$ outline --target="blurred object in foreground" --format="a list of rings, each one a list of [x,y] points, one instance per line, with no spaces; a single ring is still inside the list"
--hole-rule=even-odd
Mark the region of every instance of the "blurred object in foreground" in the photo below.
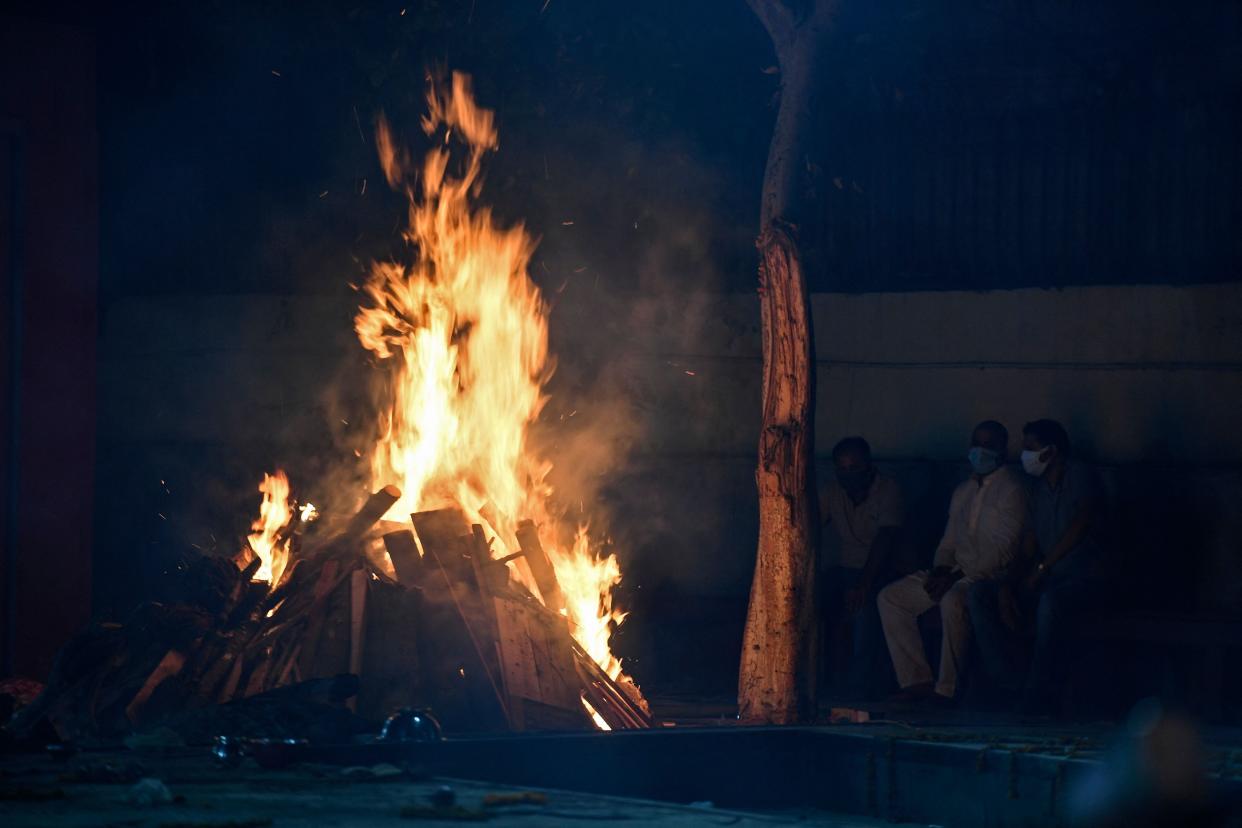
[[[1087,776],[1072,794],[1070,801],[1071,824],[1085,828],[1112,828],[1148,826],[1220,826],[1232,824],[1230,804],[1215,796],[1209,783],[1205,750],[1196,723],[1187,716],[1170,710],[1154,699],[1140,702],[1133,710],[1119,740],[1100,767]]]
[[[20,678],[7,678],[0,681],[0,725],[4,724],[17,711],[29,704],[43,691],[44,687],[41,683],[30,679]]]

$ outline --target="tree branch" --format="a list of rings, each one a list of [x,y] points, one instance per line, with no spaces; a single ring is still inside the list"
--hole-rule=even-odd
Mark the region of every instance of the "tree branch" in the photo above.
[[[840,0],[806,0],[800,4],[793,0],[746,0],[748,5],[763,24],[773,42],[779,60],[794,40],[805,32],[812,37],[818,37],[832,25],[840,7]]]
[[[813,8],[806,22],[806,27],[819,35],[824,29],[831,27],[840,8],[840,0],[813,0]]]
[[[792,9],[780,0],[746,0],[749,6],[765,27],[776,49],[779,60],[783,48],[792,40],[797,23],[796,17]]]

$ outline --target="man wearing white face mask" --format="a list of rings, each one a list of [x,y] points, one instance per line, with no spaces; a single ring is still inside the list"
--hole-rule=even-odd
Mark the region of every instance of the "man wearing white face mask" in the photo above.
[[[1009,433],[1000,422],[986,421],[975,427],[968,457],[973,473],[953,493],[945,532],[935,554],[934,567],[897,580],[879,593],[877,603],[894,668],[902,690],[899,700],[927,699],[945,701],[955,697],[959,669],[965,658],[971,633],[966,594],[972,584],[1002,578],[1016,554],[1026,510],[1026,489],[1020,474],[1005,465]],[[942,645],[938,680],[934,682],[917,625],[918,616],[938,606],[942,617]]]
[[[1062,659],[1058,659],[1074,616],[1085,608],[1093,596],[1100,546],[1094,534],[1102,501],[1099,480],[1091,467],[1071,456],[1070,436],[1057,421],[1045,419],[1028,423],[1024,428],[1023,468],[1035,480],[1030,500],[1030,514],[1022,545],[1022,568],[1014,568],[1013,576],[1001,582],[974,585],[969,596],[970,613],[983,659],[983,665],[993,682],[1003,689],[1017,690],[1026,672],[1022,708],[1030,713],[1048,709]],[[1023,616],[1034,621],[1035,642],[1029,670],[1025,672],[1017,662],[1022,649]]]

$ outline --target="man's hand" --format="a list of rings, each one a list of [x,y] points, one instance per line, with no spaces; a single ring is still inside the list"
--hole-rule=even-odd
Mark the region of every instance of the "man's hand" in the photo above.
[[[1017,632],[1021,619],[1021,614],[1016,595],[1012,585],[1008,583],[1004,583],[999,587],[997,596],[999,613],[1002,622],[1010,631]]]
[[[864,584],[859,584],[848,590],[845,595],[844,603],[847,614],[852,616],[858,613],[866,604],[868,600],[870,591],[869,587]]]
[[[1047,567],[1041,564],[1032,569],[1025,581],[1025,585],[1026,589],[1032,592],[1037,592],[1041,587],[1049,571]]]
[[[924,589],[933,602],[938,604],[958,578],[946,569],[937,569],[930,573],[924,583]]]

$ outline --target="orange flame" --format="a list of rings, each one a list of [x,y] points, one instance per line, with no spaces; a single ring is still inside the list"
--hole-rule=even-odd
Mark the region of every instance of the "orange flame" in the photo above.
[[[277,469],[273,475],[266,474],[257,489],[263,494],[258,517],[252,524],[252,534],[248,536],[249,548],[259,557],[261,565],[253,578],[274,584],[279,583],[289,560],[290,538],[280,536],[292,520],[293,510],[289,500],[290,489],[288,478],[283,470]]]
[[[370,460],[372,485],[398,484],[404,494],[388,515],[400,521],[417,511],[455,506],[487,529],[496,549],[516,549],[516,523],[525,517],[534,520],[559,579],[572,632],[586,651],[613,677],[621,676],[621,665],[608,648],[612,627],[625,617],[612,607],[611,591],[622,577],[615,556],[596,556],[584,527],[570,544],[550,504],[549,463],[531,450],[526,433],[546,403],[543,387],[554,367],[548,353],[548,307],[526,271],[536,243],[521,225],[499,228],[489,208],[473,204],[481,188],[483,157],[499,145],[492,112],[475,105],[468,76],[454,72],[450,88],[431,83],[423,131],[438,138],[423,160],[417,186],[411,182],[417,171],[383,119],[378,122],[377,146],[387,181],[409,198],[409,223],[404,235],[415,252],[412,263],[376,262],[362,290],[366,298],[354,322],[361,344],[393,367],[383,382],[379,436]],[[537,596],[539,592],[524,561],[512,566],[515,576]],[[465,151],[459,160],[449,150],[459,143]]]
[[[608,645],[612,626],[620,624],[627,615],[612,608],[612,590],[621,580],[620,568],[615,555],[599,558],[592,553],[587,527],[581,526],[578,531],[572,547],[567,554],[560,552],[550,555],[578,641],[595,662],[615,680],[622,674],[621,662],[611,653]]]

